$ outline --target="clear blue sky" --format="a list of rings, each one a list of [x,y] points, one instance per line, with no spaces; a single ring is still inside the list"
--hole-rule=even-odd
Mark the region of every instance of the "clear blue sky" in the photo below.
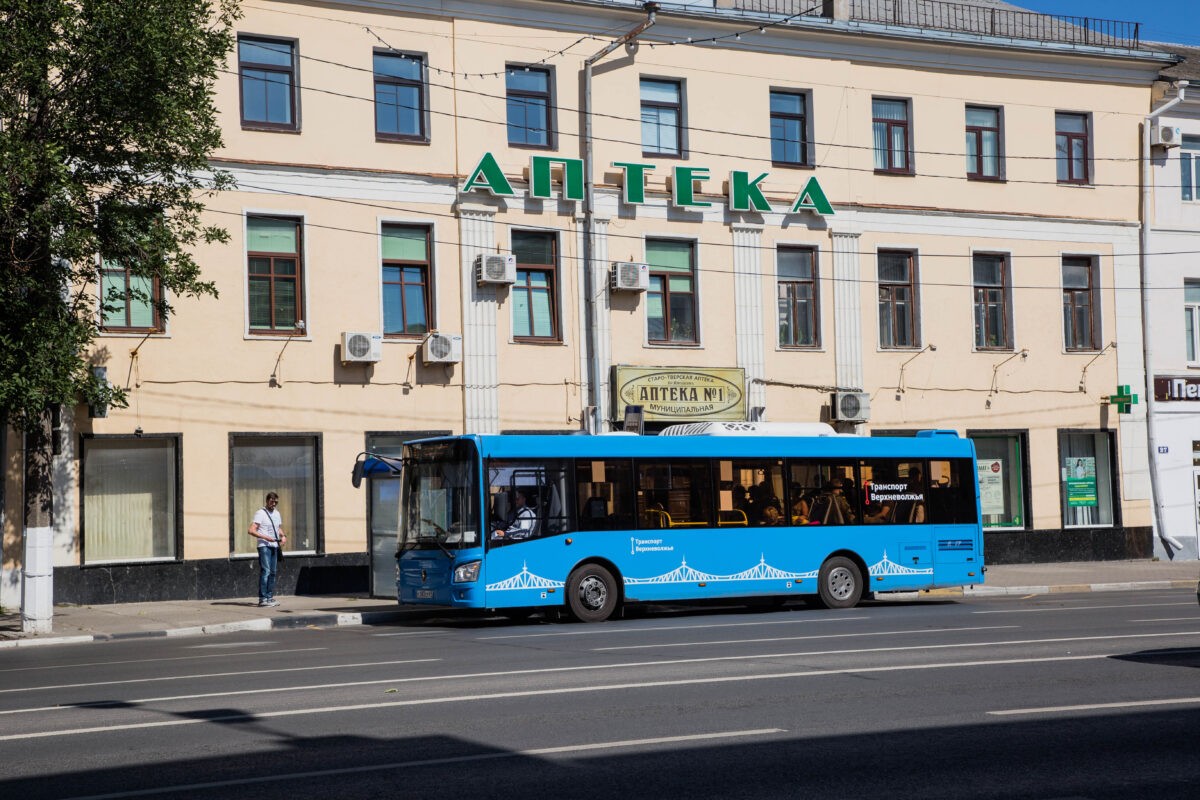
[[[1012,5],[1042,13],[1097,18],[1141,23],[1141,38],[1145,41],[1157,41],[1200,46],[1200,0],[1004,0]],[[666,3],[711,6],[713,0],[662,0]]]
[[[1158,41],[1200,46],[1200,0],[1142,0],[1138,3],[1127,0],[1005,0],[1013,5],[1044,13],[1118,20],[1142,23],[1140,33],[1143,41]]]

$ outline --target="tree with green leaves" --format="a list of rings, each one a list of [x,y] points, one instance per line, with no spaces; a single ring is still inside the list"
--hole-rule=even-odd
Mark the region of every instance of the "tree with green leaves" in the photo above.
[[[203,279],[192,253],[198,243],[226,240],[226,232],[201,220],[206,193],[224,188],[228,177],[209,168],[208,155],[222,143],[212,84],[232,47],[238,11],[235,0],[9,0],[0,7],[0,432],[6,424],[26,433],[26,554],[30,530],[50,530],[49,410],[88,404],[124,406],[124,391],[94,376],[93,347],[103,316],[132,302],[153,303],[163,320],[171,313],[171,299],[216,296],[215,285]],[[130,271],[128,286],[105,288],[98,271],[104,262]]]

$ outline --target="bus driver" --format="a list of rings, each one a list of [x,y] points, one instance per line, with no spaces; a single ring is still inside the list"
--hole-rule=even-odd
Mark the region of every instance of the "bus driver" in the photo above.
[[[536,516],[533,509],[527,505],[527,498],[523,490],[517,489],[514,493],[514,503],[516,510],[512,523],[505,529],[497,529],[492,532],[492,540],[508,539],[513,541],[527,539],[533,536],[536,523]]]

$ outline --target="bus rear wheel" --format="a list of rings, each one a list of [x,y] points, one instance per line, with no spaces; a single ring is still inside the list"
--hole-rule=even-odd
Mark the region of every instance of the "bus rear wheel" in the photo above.
[[[615,578],[606,568],[596,564],[586,564],[579,567],[571,573],[567,583],[567,600],[570,611],[575,618],[583,622],[598,622],[606,620],[615,612],[618,605],[618,591]]]
[[[861,570],[852,560],[839,556],[827,560],[820,569],[818,581],[819,597],[821,602],[826,608],[835,609],[852,608],[860,601],[863,591],[863,582]]]

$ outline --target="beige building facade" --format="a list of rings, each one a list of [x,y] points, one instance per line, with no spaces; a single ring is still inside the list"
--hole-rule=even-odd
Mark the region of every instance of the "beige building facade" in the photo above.
[[[228,229],[231,241],[201,248],[200,263],[220,298],[170,298],[176,312],[164,325],[134,304],[104,319],[94,361],[130,393],[126,409],[66,409],[57,475],[53,552],[56,601],[87,603],[254,594],[256,560],[246,529],[266,490],[279,491],[290,552],[282,576],[289,590],[394,592],[395,481],[353,489],[349,469],[361,450],[393,452],[404,439],[441,432],[568,432],[619,428],[627,405],[642,405],[650,433],[665,423],[729,416],[776,421],[830,421],[846,432],[895,436],[926,428],[952,429],[977,441],[988,559],[995,562],[1146,557],[1152,550],[1144,404],[1123,413],[1108,400],[1121,385],[1144,386],[1139,295],[1139,130],[1157,73],[1171,58],[1121,41],[1078,44],[886,25],[854,18],[854,4],[829,4],[828,16],[580,1],[303,3],[262,1],[245,5],[237,46],[215,88],[225,141],[211,163],[238,184],[209,198],[209,220]],[[5,438],[3,605],[17,604],[22,559],[20,437]],[[119,266],[99,261],[101,281],[125,281]]]

